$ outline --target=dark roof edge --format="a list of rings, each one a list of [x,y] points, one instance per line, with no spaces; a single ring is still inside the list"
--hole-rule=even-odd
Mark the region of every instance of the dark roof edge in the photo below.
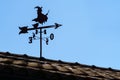
[[[95,66],[96,65],[91,65],[81,64],[77,62],[73,63],[75,62],[68,62],[60,60],[53,60],[42,57],[42,58],[30,56],[26,54],[18,54],[7,52],[0,52],[0,54],[6,55],[8,55],[4,57],[11,56],[13,56],[25,58],[33,59],[43,61],[55,62],[64,64],[75,65],[84,67],[88,68],[86,67],[91,68],[95,68],[93,69],[97,68],[96,69],[108,70],[113,71],[117,71],[118,72],[119,71],[120,73],[120,70],[111,68],[112,67],[107,68]]]

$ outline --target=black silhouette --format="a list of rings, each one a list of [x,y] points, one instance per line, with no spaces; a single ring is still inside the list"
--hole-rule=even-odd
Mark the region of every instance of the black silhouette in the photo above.
[[[32,25],[36,30],[38,28],[39,24],[37,23]]]
[[[35,34],[38,34],[38,30],[37,29],[39,25],[39,23],[34,24],[32,25],[36,30],[35,29]]]
[[[34,37],[36,37],[34,32],[33,35],[33,39],[37,39]]]
[[[29,37],[29,43],[32,43],[32,37]]]
[[[54,34],[52,32],[50,35],[50,39],[53,40],[54,38]]]
[[[20,27],[18,28],[22,31],[20,31],[19,34],[24,33],[28,33],[27,27],[29,26],[22,26],[24,27]]]
[[[45,16],[42,12],[42,7],[37,6],[34,8],[37,8],[37,18],[36,18],[31,21],[39,22],[41,24],[45,23],[46,21],[47,23],[48,17],[47,16],[49,12],[49,10],[47,14],[46,12]]]
[[[28,32],[28,31],[35,30],[34,34],[33,32],[32,35],[33,36],[29,37],[29,43],[32,43],[34,39],[35,40],[40,39],[40,59],[43,58],[42,55],[42,43],[43,37],[42,36],[43,34],[47,35],[47,33],[46,29],[51,28],[55,28],[56,29],[61,26],[63,25],[56,23],[54,25],[42,26],[39,27],[39,24],[43,24],[43,23],[47,22],[48,18],[47,16],[49,12],[48,10],[48,13],[44,14],[42,12],[42,7],[37,6],[34,8],[37,8],[37,18],[36,18],[31,21],[35,21],[36,23],[31,25],[34,26],[32,28],[28,28],[28,26],[19,27],[20,31],[19,34],[29,33]],[[49,37],[45,37],[46,45],[48,45],[49,41],[49,40],[53,40],[54,39],[54,35],[52,32]],[[37,34],[40,34],[40,37],[37,36]]]
[[[46,30],[44,30],[44,34],[47,34]]]
[[[46,38],[46,45],[48,45],[49,40],[50,39]]]

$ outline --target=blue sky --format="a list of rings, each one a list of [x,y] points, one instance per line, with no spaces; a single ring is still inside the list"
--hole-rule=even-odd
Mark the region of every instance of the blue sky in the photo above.
[[[49,9],[49,11],[50,11],[48,15],[48,21],[43,25],[52,25],[57,22],[63,25],[59,29],[55,30],[53,29],[49,29],[47,30],[48,34],[53,33],[55,34],[55,39],[52,41],[50,41],[48,47],[43,41],[43,55],[45,58],[57,60],[61,60],[69,62],[78,62],[82,64],[93,65],[104,67],[109,67],[117,69],[120,69],[119,60],[120,62],[120,8],[120,0],[1,0],[0,3],[0,27],[0,51],[5,52],[9,51],[7,52],[22,54],[27,54],[31,56],[34,56],[39,57],[39,40],[36,40],[31,44],[28,43],[28,37],[31,36],[34,31],[30,31],[28,34],[18,35],[19,31],[18,27],[21,26],[27,26],[32,27],[31,25],[35,23],[31,21],[36,17],[36,10],[33,8],[36,6],[42,6],[43,8],[43,13],[47,13]]]

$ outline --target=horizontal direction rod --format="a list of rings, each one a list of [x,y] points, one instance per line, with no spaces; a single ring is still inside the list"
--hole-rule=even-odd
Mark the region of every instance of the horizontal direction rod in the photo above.
[[[55,25],[44,26],[36,28],[29,28],[26,30],[30,30],[41,29],[50,28],[54,28],[55,26],[55,29],[63,25],[55,23]]]

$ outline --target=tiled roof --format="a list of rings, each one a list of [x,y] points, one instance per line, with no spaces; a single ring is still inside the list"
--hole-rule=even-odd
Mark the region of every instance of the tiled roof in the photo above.
[[[26,78],[30,80],[39,80],[39,78],[46,80],[120,80],[120,70],[117,70],[109,68],[104,68],[93,66],[95,65],[91,66],[85,65],[77,63],[78,62],[74,63],[64,62],[60,60],[56,61],[55,60],[43,59],[45,58],[40,59],[35,57],[33,57],[26,55],[12,54],[8,52],[0,52],[0,77],[1,75],[16,76],[24,76],[24,78]]]

